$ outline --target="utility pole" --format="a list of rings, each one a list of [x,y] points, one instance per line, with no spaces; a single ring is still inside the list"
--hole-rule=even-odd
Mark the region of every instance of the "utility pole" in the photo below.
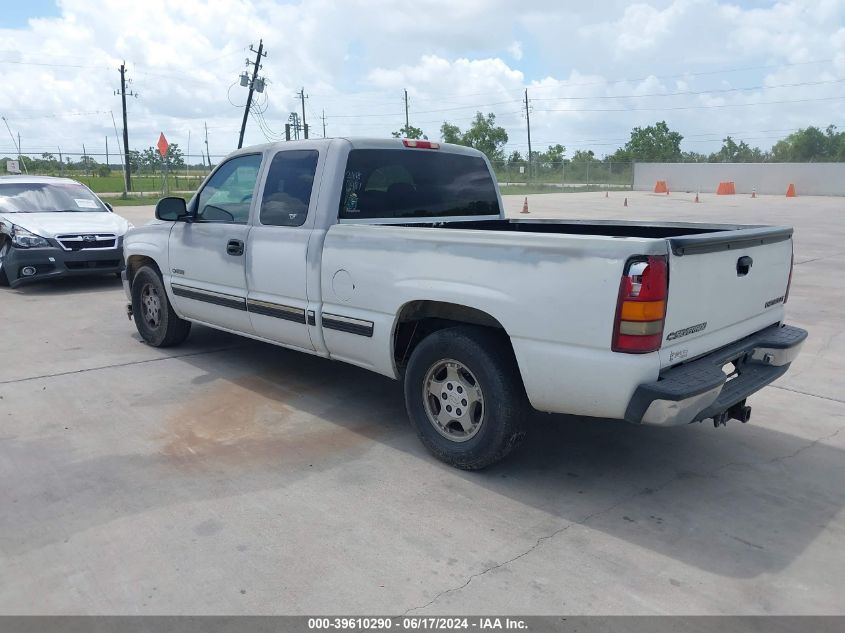
[[[60,174],[62,174],[63,176],[64,170],[64,166],[62,152],[60,146],[58,148],[59,157],[60,169]]]
[[[185,167],[186,165],[186,173],[185,175],[187,179],[189,175],[190,151],[190,146],[191,132],[189,128],[188,132],[188,136],[186,156]]]
[[[109,155],[108,142],[108,138],[109,137],[105,136],[105,146],[106,158],[105,163],[108,168],[109,165]]]
[[[211,168],[211,164],[209,151],[208,146],[209,148],[208,141],[208,133],[207,122],[204,122],[205,132],[205,137],[206,155],[208,159],[208,165],[209,169]]]
[[[242,148],[245,129],[251,105],[254,92],[257,86],[256,83],[258,72],[261,67],[261,58],[267,55],[263,50],[263,39],[259,41],[259,46],[257,52],[250,44],[250,51],[256,52],[256,58],[254,63],[247,59],[247,65],[252,63],[254,67],[251,80],[246,84],[244,80],[249,78],[246,70],[241,76],[241,85],[249,87],[238,143],[238,149]],[[263,79],[260,88],[259,92],[263,90]]]
[[[294,133],[294,140],[299,140],[300,136],[300,131],[302,128],[298,113],[294,112],[291,112],[289,118],[289,124],[288,124]],[[287,125],[286,127],[286,138],[287,136]],[[286,140],[290,140],[288,137]]]
[[[307,97],[304,92],[304,86],[297,95],[300,97],[301,103],[301,121],[302,127],[304,134],[304,138],[308,139],[309,136],[308,131],[308,127],[306,122],[305,109],[305,100]]]
[[[325,111],[323,108],[322,115],[323,136],[323,138],[326,138],[326,122]]]
[[[125,62],[119,67],[121,86],[119,92],[115,94],[120,94],[122,101],[123,127],[123,143],[125,170],[125,192],[131,191],[131,176],[130,157],[128,141],[128,133],[126,96],[137,96],[135,93],[127,92],[126,87],[125,66]]]
[[[405,127],[406,137],[409,133],[409,128],[410,130],[409,121],[409,109],[408,94],[406,88],[404,91],[405,117],[406,122]]]
[[[531,180],[532,164],[531,136],[530,129],[530,111],[528,95],[526,87],[525,92],[525,108],[527,127],[528,153],[528,180]]]
[[[120,138],[116,127],[116,123],[112,111],[110,111],[111,117],[113,122],[113,126],[117,143],[118,152],[119,156],[122,152],[121,151]],[[124,174],[123,185],[123,194],[125,198],[127,193],[126,184],[126,166],[124,163],[122,170]]]
[[[83,150],[82,160],[83,164],[83,168],[87,170],[89,164],[87,152],[86,148],[84,143],[82,144]]]

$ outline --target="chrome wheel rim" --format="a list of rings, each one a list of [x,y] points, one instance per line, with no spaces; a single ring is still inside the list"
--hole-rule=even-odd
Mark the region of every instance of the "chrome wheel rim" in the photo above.
[[[429,421],[440,435],[454,442],[464,442],[470,440],[479,432],[484,420],[484,396],[479,382],[472,372],[463,364],[453,359],[446,359],[434,363],[427,372],[423,381],[423,397],[425,411]]]
[[[141,295],[142,318],[151,328],[156,328],[160,325],[161,319],[161,299],[156,288],[150,284],[145,284],[142,288]]]

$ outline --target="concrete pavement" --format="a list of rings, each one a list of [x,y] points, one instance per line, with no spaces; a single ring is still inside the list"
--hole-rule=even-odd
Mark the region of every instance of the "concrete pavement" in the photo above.
[[[530,217],[606,217],[795,225],[795,268],[787,321],[811,330],[804,352],[785,377],[752,398],[753,420],[719,429],[698,424],[676,429],[641,428],[619,422],[536,414],[527,444],[509,460],[481,473],[460,473],[427,455],[406,421],[400,385],[368,372],[199,327],[182,347],[162,351],[145,346],[125,316],[123,292],[114,278],[67,280],[0,292],[0,322],[4,331],[0,371],[0,613],[219,614],[268,613],[757,614],[845,613],[841,589],[845,576],[845,388],[845,278],[845,204],[841,198],[707,197],[700,205],[684,194],[617,193],[529,195]],[[149,207],[117,209],[137,225],[153,215]],[[522,195],[505,200],[511,214],[521,210]]]

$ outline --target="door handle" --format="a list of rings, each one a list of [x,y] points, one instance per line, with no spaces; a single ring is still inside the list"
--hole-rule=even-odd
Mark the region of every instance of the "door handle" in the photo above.
[[[243,255],[244,251],[244,242],[240,240],[236,239],[230,239],[227,244],[226,251],[228,255],[233,256],[239,256]]]

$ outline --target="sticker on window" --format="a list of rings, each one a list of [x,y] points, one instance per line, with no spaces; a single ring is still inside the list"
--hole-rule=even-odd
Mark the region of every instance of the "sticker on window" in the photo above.
[[[99,208],[97,204],[94,200],[84,199],[74,199],[75,203],[76,203],[77,207],[82,208],[97,209]]]

